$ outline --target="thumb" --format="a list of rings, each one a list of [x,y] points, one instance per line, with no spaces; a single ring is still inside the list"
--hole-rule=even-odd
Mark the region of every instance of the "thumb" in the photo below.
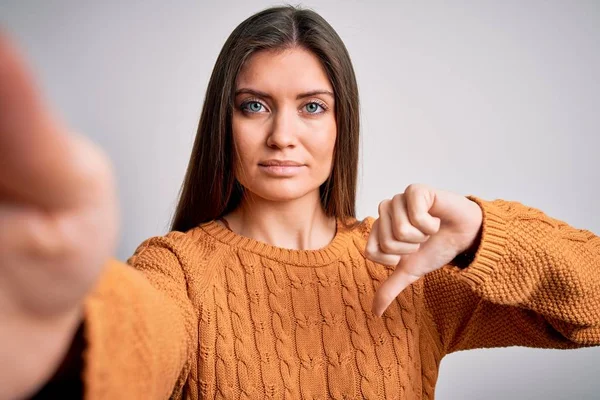
[[[381,316],[397,296],[407,287],[412,283],[419,279],[421,277],[411,272],[415,267],[415,259],[418,252],[408,255],[403,255],[395,270],[381,285],[377,290],[373,299],[372,310],[374,315]]]
[[[381,285],[377,290],[374,297],[372,308],[373,315],[381,316],[397,296],[411,284],[418,280],[427,273],[435,270],[445,265],[447,256],[440,249],[444,248],[443,243],[443,239],[434,235],[423,244],[417,252],[402,256],[394,271]]]
[[[100,151],[87,139],[69,134],[42,100],[34,80],[17,49],[10,41],[5,32],[0,31],[0,197],[5,201],[25,202],[46,208],[69,207],[81,204],[83,196],[87,198],[96,195],[90,176],[97,176],[106,164]]]

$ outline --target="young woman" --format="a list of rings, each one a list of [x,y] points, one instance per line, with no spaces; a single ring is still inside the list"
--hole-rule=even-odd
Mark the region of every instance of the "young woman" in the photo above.
[[[68,132],[39,101],[20,61],[5,39],[0,43],[0,184],[1,192],[0,265],[0,351],[2,355],[0,399],[81,390],[90,399],[202,398],[433,398],[439,363],[446,354],[465,349],[514,345],[564,349],[600,345],[600,239],[589,231],[576,229],[521,203],[459,195],[419,184],[399,189],[397,195],[380,203],[378,218],[355,219],[355,205],[359,126],[357,86],[351,62],[343,43],[329,24],[313,11],[278,6],[257,13],[238,25],[225,44],[214,67],[171,233],[145,240],[126,264],[109,259],[114,250],[118,221],[113,179],[108,161],[95,146]]]

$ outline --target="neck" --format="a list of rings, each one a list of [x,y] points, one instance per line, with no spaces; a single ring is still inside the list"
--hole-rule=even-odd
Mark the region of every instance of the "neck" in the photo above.
[[[233,231],[238,234],[282,248],[301,250],[315,250],[325,247],[332,241],[336,231],[336,219],[326,215],[320,202],[318,190],[300,198],[288,201],[271,201],[260,198],[248,193],[239,207],[225,217]]]

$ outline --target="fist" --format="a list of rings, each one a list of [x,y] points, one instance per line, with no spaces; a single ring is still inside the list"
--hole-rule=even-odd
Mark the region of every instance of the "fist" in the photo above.
[[[0,317],[5,318],[51,318],[76,309],[99,275],[103,265],[115,250],[118,230],[118,212],[115,184],[110,161],[101,149],[83,136],[74,134],[42,99],[35,83],[18,51],[5,36],[0,35]]]
[[[380,317],[394,299],[408,286],[426,274],[442,267],[451,261],[458,255],[475,248],[482,224],[482,211],[478,204],[459,194],[440,190],[421,184],[411,184],[403,192],[381,202],[378,209],[379,216],[375,221],[367,241],[365,252],[368,259],[377,263],[397,266],[391,275],[377,290],[373,303],[372,312]]]
[[[51,376],[62,359],[82,318],[81,311],[84,299],[100,276],[104,264],[115,250],[118,231],[118,208],[115,183],[110,161],[100,148],[82,136],[72,133],[45,102],[18,51],[0,30],[0,325],[0,382],[0,398],[26,398]]]

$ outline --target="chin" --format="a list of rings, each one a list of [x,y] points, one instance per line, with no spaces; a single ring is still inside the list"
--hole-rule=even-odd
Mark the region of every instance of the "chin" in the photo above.
[[[291,180],[270,180],[270,179],[260,183],[261,184],[244,185],[253,195],[269,201],[277,202],[290,201],[304,197],[315,192],[318,198],[320,183],[309,183],[294,182]]]

